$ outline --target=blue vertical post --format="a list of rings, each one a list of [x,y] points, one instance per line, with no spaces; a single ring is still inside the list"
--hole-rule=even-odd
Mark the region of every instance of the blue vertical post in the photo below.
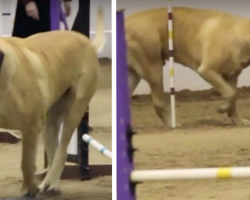
[[[130,125],[131,121],[130,112],[130,103],[129,105],[130,98],[128,84],[128,74],[127,57],[126,53],[127,49],[125,40],[124,15],[124,11],[122,10],[116,12],[116,24],[117,44],[116,48],[117,54],[117,107],[117,200],[135,200],[135,185],[130,182],[130,175],[134,167],[133,160],[133,156],[132,137],[133,134]]]

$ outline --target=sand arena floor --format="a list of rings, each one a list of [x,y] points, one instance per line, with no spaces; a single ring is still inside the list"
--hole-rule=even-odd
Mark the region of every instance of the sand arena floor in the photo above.
[[[112,151],[111,128],[111,77],[111,68],[110,61],[104,60],[102,64],[99,88],[90,105],[90,125],[94,127],[94,131],[90,134],[97,140]],[[38,199],[55,200],[106,200],[112,200],[112,176],[107,177],[103,177],[88,181],[70,180],[61,181],[61,185],[62,195],[57,197],[38,197]],[[22,179],[20,167],[21,149],[21,144],[4,144],[0,143],[0,158],[1,162],[0,167],[0,198],[12,197],[16,197],[20,196],[21,181]],[[97,151],[90,146],[90,164],[111,164],[111,160],[103,156]],[[43,170],[43,147],[42,140],[40,140],[37,162],[38,171]]]
[[[177,109],[179,122],[185,125],[183,127],[174,131],[170,129],[164,128],[161,122],[155,114],[151,103],[151,99],[148,95],[144,96],[136,97],[132,100],[132,120],[134,129],[138,133],[134,138],[134,144],[139,150],[135,155],[136,169],[156,169],[179,168],[241,166],[250,166],[250,128],[238,128],[233,126],[227,116],[223,115],[217,114],[216,109],[221,103],[221,99],[210,91],[192,92],[186,90],[177,94]],[[243,180],[233,180],[221,181],[215,180],[183,181],[173,182],[173,181],[145,183],[138,185],[137,190],[138,200],[212,200],[250,200],[250,180],[245,179]],[[240,91],[239,109],[244,117],[250,119],[250,114],[249,110],[250,102],[250,95],[249,88],[242,88]],[[169,105],[169,95],[166,93],[166,100]]]

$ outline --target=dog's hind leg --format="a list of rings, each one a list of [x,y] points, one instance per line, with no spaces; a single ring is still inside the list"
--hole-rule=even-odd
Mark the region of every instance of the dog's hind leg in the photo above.
[[[41,192],[51,192],[59,190],[59,183],[61,174],[63,170],[66,159],[67,152],[67,148],[71,138],[74,131],[80,123],[83,116],[96,90],[97,82],[97,73],[94,68],[93,70],[89,68],[89,72],[86,72],[74,82],[74,84],[71,88],[66,98],[68,98],[67,103],[68,101],[68,108],[63,121],[64,124],[60,143],[57,149],[53,160],[52,167],[39,187]]]
[[[43,136],[44,147],[47,155],[48,166],[48,170],[50,170],[52,165],[55,153],[57,148],[59,144],[59,134],[63,120],[65,112],[67,111],[67,93],[70,91],[66,91],[62,97],[51,107],[47,114],[46,122],[44,128],[42,136]]]
[[[141,79],[139,75],[132,69],[129,69],[128,73],[129,85],[130,95],[132,96],[133,93],[135,89],[139,83]]]
[[[165,99],[163,83],[163,70],[160,62],[159,64],[155,64],[151,66],[148,66],[147,69],[149,68],[153,68],[154,69],[152,73],[148,73],[146,79],[145,79],[148,83],[150,87],[151,91],[151,95],[153,104],[155,111],[158,116],[163,122],[166,126],[170,126],[171,124],[170,117],[168,112],[166,103]]]
[[[148,60],[144,60],[144,62],[137,62],[137,64],[135,67],[135,69],[142,79],[143,79],[148,83],[151,90],[151,95],[154,108],[155,111],[157,115],[166,126],[170,126],[170,117],[168,113],[167,107],[165,99],[163,84],[163,70],[162,66],[161,59],[159,59],[155,61],[151,61],[147,59]]]
[[[134,51],[133,57],[130,57],[130,63],[134,63],[131,65],[132,69],[129,69],[129,82],[131,95],[141,79],[143,79],[148,83],[151,90],[151,93],[154,109],[157,115],[161,120],[164,124],[165,126],[169,126],[171,125],[170,116],[168,113],[167,107],[165,99],[163,83],[163,74],[162,59],[160,53],[158,59],[154,56],[150,55],[145,56],[142,52]],[[177,126],[181,127],[181,124],[177,123]],[[148,59],[150,58],[154,58],[152,60]]]

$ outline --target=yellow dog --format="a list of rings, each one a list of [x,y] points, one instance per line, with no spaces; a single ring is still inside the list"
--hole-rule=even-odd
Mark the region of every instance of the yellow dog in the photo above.
[[[209,83],[213,86],[214,89],[224,97],[225,101],[218,110],[219,113],[226,113],[231,119],[233,123],[240,126],[250,124],[248,120],[243,118],[237,110],[236,103],[236,90],[238,77],[244,68],[248,66],[250,62],[250,20],[214,10],[196,9],[181,7],[173,8],[173,26],[174,54],[175,62],[188,67],[195,71]],[[146,80],[151,88],[153,104],[157,114],[166,125],[170,125],[169,117],[165,105],[163,86],[162,66],[169,57],[168,42],[168,15],[167,8],[160,8],[143,11],[130,16],[126,20],[126,37],[128,49],[129,81],[131,93],[133,92],[141,79]]]
[[[0,38],[0,127],[10,129],[16,129],[21,131],[23,135],[22,142],[22,157],[21,166],[23,174],[23,184],[22,189],[26,196],[33,196],[38,192],[44,192],[59,189],[59,180],[64,167],[68,145],[74,130],[79,124],[96,90],[99,66],[97,51],[101,49],[105,43],[103,12],[102,8],[99,8],[98,15],[98,27],[97,34],[93,43],[88,38],[81,34],[71,31],[55,31],[37,34],[25,39],[15,38]],[[45,149],[48,156],[48,171],[47,175],[39,187],[36,182],[34,177],[36,169],[36,153],[39,134],[42,132],[44,141]],[[63,121],[64,125],[60,144],[58,144],[58,137],[60,126]]]

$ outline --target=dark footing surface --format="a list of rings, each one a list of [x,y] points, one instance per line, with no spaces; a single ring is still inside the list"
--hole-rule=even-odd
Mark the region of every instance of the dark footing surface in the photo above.
[[[19,136],[12,134],[8,132],[0,132],[0,143],[7,143],[14,144],[18,143],[21,139]]]
[[[83,181],[85,180],[89,180],[95,178],[105,176],[111,176],[112,174],[112,165],[108,165],[108,164],[106,165],[90,165],[89,168],[89,173],[88,175],[84,175],[80,173],[80,169],[78,165],[66,165],[64,168],[64,170],[61,177],[61,180],[74,179],[79,179]],[[46,175],[46,169],[44,172],[37,174],[37,175],[39,179],[43,179]]]

